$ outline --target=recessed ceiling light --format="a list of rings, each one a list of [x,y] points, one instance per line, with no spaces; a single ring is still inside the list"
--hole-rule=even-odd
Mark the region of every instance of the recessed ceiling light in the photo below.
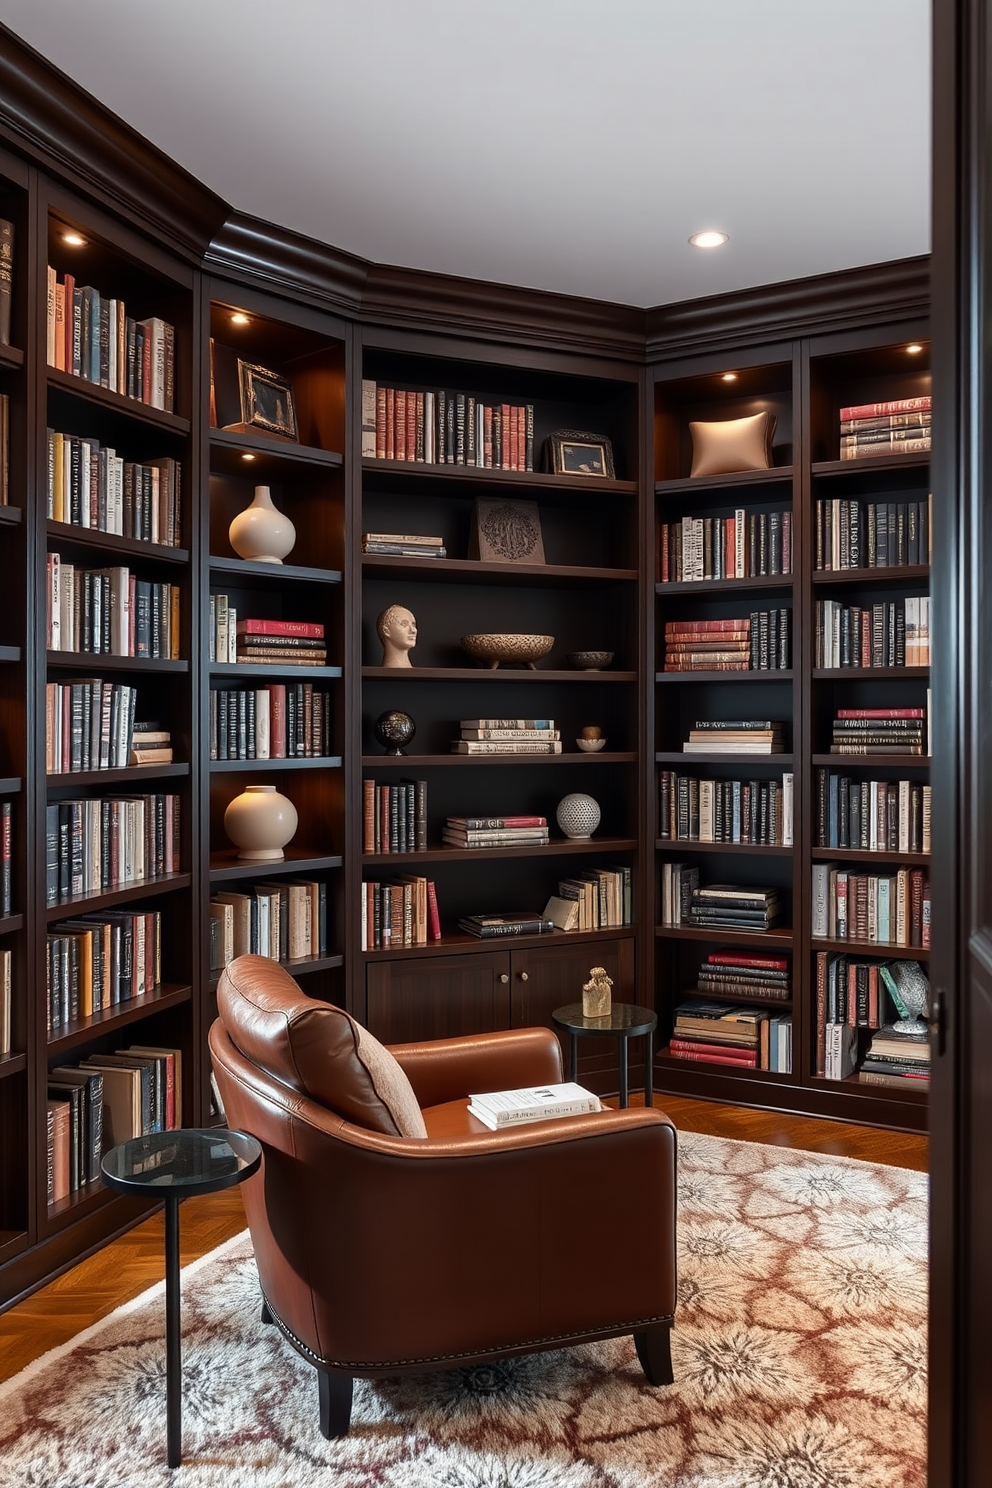
[[[252,453],[242,453],[241,457],[243,461],[247,461],[250,462],[255,460],[256,456]]]
[[[73,247],[80,247],[86,245],[86,241],[80,234],[73,232],[65,232],[62,236],[64,243]]]
[[[712,229],[698,232],[690,236],[689,243],[693,246],[704,249],[712,249],[723,245],[729,241],[729,235],[719,230]]]
[[[911,343],[906,348],[907,353],[913,355],[921,353],[924,349],[923,343]]]
[[[231,323],[238,325],[246,325],[250,323],[248,315],[243,312],[236,312],[231,314]]]
[[[738,374],[734,372],[727,372],[722,375],[722,380],[726,382],[735,382],[738,378]]]

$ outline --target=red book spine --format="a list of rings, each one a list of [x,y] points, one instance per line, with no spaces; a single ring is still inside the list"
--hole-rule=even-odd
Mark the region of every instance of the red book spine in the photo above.
[[[436,891],[436,886],[434,880],[428,880],[427,888],[428,929],[430,941],[440,941],[442,937]]]
[[[825,1077],[825,1040],[828,961],[827,952],[818,952],[816,967],[816,1057],[815,1074],[820,1077]]]
[[[484,468],[493,468],[493,408],[489,405],[485,405],[483,417],[483,438]]]
[[[314,639],[323,639],[325,632],[324,624],[320,623],[253,619],[248,619],[236,622],[236,634],[249,635],[278,636],[297,636]]]
[[[388,387],[385,391],[386,397],[386,409],[385,432],[386,437],[385,450],[385,458],[390,459],[395,458],[395,407],[396,397],[395,390]]]
[[[521,471],[526,471],[526,408],[522,405],[516,408],[516,442],[517,463],[516,468]]]
[[[931,946],[931,893],[929,873],[924,870],[921,874],[921,945],[927,948]]]
[[[376,392],[375,452],[378,459],[386,458],[387,436],[387,390],[383,387],[377,387]]]
[[[920,396],[840,408],[839,418],[843,421],[859,418],[879,417],[899,413],[929,411],[932,406],[932,395]]]
[[[703,1062],[724,1065],[739,1068],[757,1068],[757,1054],[751,1051],[746,1058],[741,1058],[721,1052],[702,1052],[677,1046],[674,1040],[669,1047],[671,1057],[686,1061]]]
[[[669,565],[669,524],[663,523],[660,528],[660,548],[659,571],[659,581],[665,583],[670,582]]]
[[[269,687],[270,697],[270,757],[274,759],[283,759],[287,757],[286,717],[286,684],[276,684]]]
[[[735,966],[764,969],[788,970],[788,959],[756,956],[747,957],[729,952],[710,954],[707,959],[709,964]]]
[[[417,427],[417,412],[418,394],[411,391],[406,394],[405,403],[405,447],[407,460],[412,461],[416,460]]]
[[[665,626],[665,636],[673,636],[719,634],[734,632],[747,637],[750,633],[750,620],[745,617],[716,620],[681,622],[667,622]]]
[[[510,454],[512,433],[511,432],[511,405],[501,404],[501,420],[502,440],[501,461],[500,468],[506,470],[511,468],[511,458]]]
[[[729,1044],[714,1043],[706,1040],[698,1040],[673,1036],[670,1042],[670,1049],[691,1053],[707,1054],[714,1053],[741,1063],[754,1063],[757,1051],[753,1048]]]
[[[363,853],[373,853],[375,848],[375,782],[371,779],[364,779],[363,784]]]
[[[837,719],[864,719],[877,718],[886,719],[917,718],[921,719],[925,717],[925,709],[921,708],[889,709],[879,708],[877,709],[838,709],[836,715]]]
[[[394,395],[394,459],[406,461],[407,456],[407,393],[403,390],[395,390]]]

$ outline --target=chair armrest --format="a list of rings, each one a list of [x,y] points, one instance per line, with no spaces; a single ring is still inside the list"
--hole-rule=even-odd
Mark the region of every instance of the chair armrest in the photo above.
[[[407,1075],[422,1108],[441,1104],[473,1094],[562,1081],[561,1049],[555,1034],[547,1028],[527,1028],[432,1041],[392,1045],[388,1047]]]

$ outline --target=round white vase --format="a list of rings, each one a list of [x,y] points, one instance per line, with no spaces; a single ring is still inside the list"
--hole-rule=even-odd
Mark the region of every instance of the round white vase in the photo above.
[[[294,803],[270,785],[250,785],[226,807],[223,826],[229,838],[239,849],[238,858],[244,861],[281,861],[284,857],[283,849],[295,834],[298,824],[298,815]]]
[[[557,822],[564,835],[569,838],[579,840],[589,838],[598,826],[601,819],[601,810],[595,799],[586,793],[572,793],[563,798],[557,808]]]
[[[295,544],[296,534],[294,525],[288,517],[274,506],[269,486],[255,486],[253,502],[234,518],[229,527],[229,540],[234,551],[241,558],[254,561],[281,564]]]

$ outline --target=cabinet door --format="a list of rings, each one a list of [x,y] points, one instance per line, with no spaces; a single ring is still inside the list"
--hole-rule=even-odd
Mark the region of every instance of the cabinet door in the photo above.
[[[593,966],[603,966],[613,981],[612,996],[618,1002],[638,1002],[634,978],[634,939],[630,938],[566,944],[559,941],[510,952],[510,1018],[512,1027],[551,1026],[551,1014],[556,1007],[581,1001],[583,987]],[[617,1043],[613,1038],[580,1038],[578,1048],[578,1078],[603,1093],[617,1089]],[[643,1055],[639,1040],[630,1049],[631,1087],[643,1078]],[[563,1058],[567,1063],[567,1035],[561,1034]]]
[[[367,966],[367,1027],[383,1042],[404,1042],[492,1031],[509,1027],[509,985],[510,957],[506,951],[435,957],[424,957],[374,962]]]

